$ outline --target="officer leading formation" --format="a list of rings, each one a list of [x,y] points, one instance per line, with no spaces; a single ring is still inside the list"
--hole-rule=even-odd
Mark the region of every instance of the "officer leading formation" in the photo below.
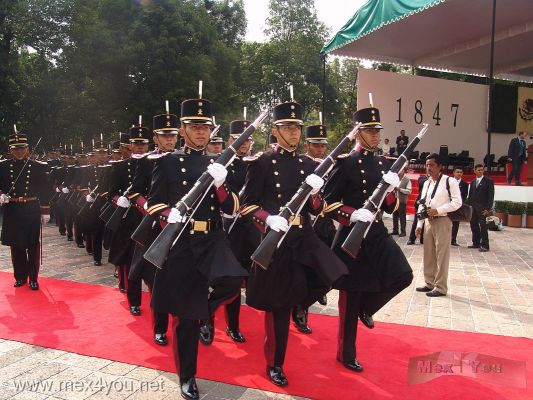
[[[266,376],[275,385],[284,386],[290,383],[284,369],[291,315],[298,332],[311,335],[308,309],[316,300],[325,305],[327,292],[332,288],[339,289],[339,326],[336,358],[347,369],[357,372],[363,371],[356,349],[358,321],[370,329],[374,328],[372,315],[412,282],[412,271],[402,251],[388,233],[381,218],[381,211],[392,213],[397,205],[394,189],[399,183],[398,174],[389,171],[390,161],[378,154],[381,126],[379,110],[372,107],[359,110],[354,114],[354,125],[359,124],[354,151],[338,157],[332,170],[322,178],[313,172],[327,155],[327,128],[322,123],[304,128],[303,109],[291,96],[291,100],[274,106],[270,150],[251,155],[254,142],[251,135],[243,140],[228,164],[216,162],[254,124],[246,118],[232,120],[225,151],[222,136],[212,134],[215,127],[212,102],[200,96],[181,102],[181,117],[169,112],[168,101],[166,112],[153,117],[153,129],[143,126],[141,119],[107,148],[102,140],[94,142],[92,148],[61,148],[59,158],[51,156],[48,164],[31,159],[26,135],[16,131],[9,137],[10,159],[0,161],[0,203],[3,207],[2,244],[10,246],[16,287],[29,283],[31,289],[37,290],[41,251],[41,215],[48,214],[50,204],[60,235],[65,236],[93,256],[95,266],[102,265],[102,248],[109,250],[109,262],[115,265],[120,289],[127,296],[130,314],[141,315],[141,289],[143,280],[151,293],[152,339],[159,345],[166,345],[170,319],[173,342],[173,355],[180,383],[182,397],[193,400],[201,397],[196,383],[198,342],[209,345],[214,341],[214,313],[224,305],[227,335],[239,346],[245,346],[246,334],[240,328],[241,295],[249,306],[264,312],[265,335],[264,346]],[[147,249],[157,244],[169,223],[183,226],[160,269],[144,258]],[[270,230],[284,233],[267,269],[251,261],[250,257]],[[349,256],[340,246],[356,221],[372,222],[356,259]],[[279,213],[304,183],[312,189],[308,198],[288,221]],[[177,205],[207,176],[213,182],[188,212],[179,212]],[[383,181],[388,187],[388,193],[376,217],[363,207],[378,184]],[[305,154],[298,154],[297,149],[303,133]]]

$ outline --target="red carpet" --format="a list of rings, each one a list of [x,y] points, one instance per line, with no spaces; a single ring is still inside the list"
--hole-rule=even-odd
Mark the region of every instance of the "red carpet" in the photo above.
[[[469,353],[478,353],[526,363],[525,379],[531,384],[532,378],[533,341],[528,339],[424,328],[377,322],[373,331],[361,327],[358,341],[359,359],[366,369],[362,374],[353,373],[343,368],[335,359],[337,318],[312,314],[310,323],[314,330],[313,335],[302,335],[291,329],[285,368],[290,384],[284,390],[272,385],[264,376],[265,367],[262,349],[263,333],[263,321],[262,314],[244,306],[242,312],[242,329],[248,340],[246,344],[236,345],[224,334],[223,314],[218,315],[215,343],[209,348],[200,345],[199,377],[222,382],[318,399],[361,399],[424,398],[463,399],[472,397],[478,399],[519,399],[532,398],[531,391],[525,388],[523,366],[511,371],[504,363],[499,372],[486,373],[476,379],[459,376],[444,376],[413,386],[408,385],[408,370],[409,358],[447,350]],[[142,317],[133,317],[128,313],[126,298],[115,289],[94,285],[42,278],[40,291],[34,292],[27,287],[13,288],[12,274],[0,273],[0,337],[46,347],[174,372],[170,346],[160,347],[152,343],[147,297],[143,298]],[[427,375],[420,380],[427,380]]]

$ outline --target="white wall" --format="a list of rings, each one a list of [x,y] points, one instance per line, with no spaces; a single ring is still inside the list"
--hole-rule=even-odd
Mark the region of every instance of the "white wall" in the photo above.
[[[405,129],[407,135],[411,140],[421,128],[421,122],[429,123],[429,130],[416,149],[420,151],[438,152],[441,144],[448,144],[449,153],[458,153],[462,150],[469,150],[470,156],[475,158],[475,162],[482,162],[487,150],[486,120],[487,116],[487,86],[432,78],[365,69],[359,69],[357,86],[358,108],[369,107],[368,93],[372,93],[374,106],[379,108],[383,126],[382,139],[389,138],[390,144],[395,146],[395,141],[401,129]],[[496,161],[501,155],[507,154],[508,144],[515,135],[492,133],[491,153],[495,154]],[[436,125],[436,105],[439,104],[440,125]],[[417,114],[415,108],[418,99],[418,109],[422,112]],[[401,116],[399,109],[401,97]],[[452,104],[459,105],[452,109]],[[397,122],[400,117],[403,122]]]

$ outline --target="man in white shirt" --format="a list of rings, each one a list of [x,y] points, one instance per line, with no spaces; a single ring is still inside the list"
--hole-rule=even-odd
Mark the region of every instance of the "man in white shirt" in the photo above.
[[[426,296],[433,297],[445,296],[447,292],[447,285],[449,265],[449,257],[451,245],[451,237],[452,221],[447,217],[447,213],[457,210],[462,204],[461,194],[457,180],[451,179],[442,172],[442,166],[438,154],[434,153],[426,157],[426,168],[429,178],[423,185],[421,198],[418,213],[426,214],[419,217],[416,235],[420,236],[423,225],[424,233],[424,272],[425,286],[415,289],[420,292],[426,292]]]

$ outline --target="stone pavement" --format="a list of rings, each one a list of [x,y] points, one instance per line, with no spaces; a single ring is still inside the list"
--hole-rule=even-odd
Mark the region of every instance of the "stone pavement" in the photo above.
[[[375,315],[375,320],[421,326],[533,338],[533,230],[507,228],[502,232],[490,232],[491,252],[483,253],[468,248],[470,234],[469,225],[461,224],[458,239],[461,247],[452,247],[450,267],[448,296],[432,299],[415,291],[415,287],[423,285],[422,245],[405,246],[406,239],[395,236],[407,256],[415,274],[414,283]],[[89,399],[180,399],[177,377],[172,373],[101,359],[0,339],[0,399],[62,399],[66,400]],[[113,266],[108,264],[98,267],[93,266],[92,257],[58,234],[55,227],[47,224],[44,229],[43,264],[41,276],[108,286],[116,285]],[[259,399],[297,399],[290,396],[198,379],[202,400],[231,399],[252,400]],[[337,315],[337,291],[328,293],[328,306],[314,305],[310,312]],[[0,271],[11,271],[9,248],[0,246]]]

